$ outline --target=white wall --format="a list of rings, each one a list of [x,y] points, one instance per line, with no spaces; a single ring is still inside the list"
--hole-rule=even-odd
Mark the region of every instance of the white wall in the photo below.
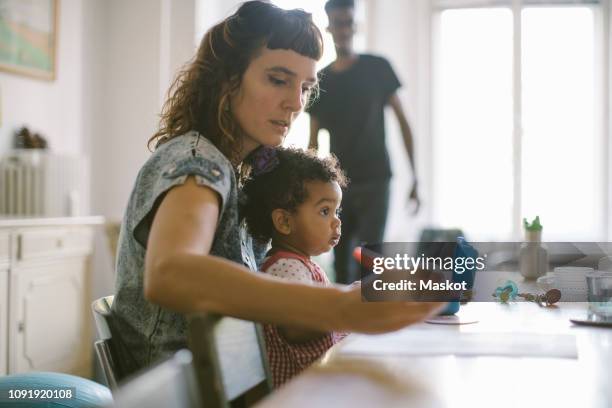
[[[0,128],[0,154],[10,149],[14,129],[24,124],[47,137],[52,151],[89,156],[91,165],[91,204],[89,213],[104,216],[111,220],[121,220],[137,171],[149,155],[146,143],[157,127],[162,100],[177,69],[194,54],[195,0],[62,0],[59,18],[56,80],[43,81],[6,73],[0,73],[0,89],[2,100],[2,124]],[[96,237],[96,252],[94,260],[94,297],[111,293],[113,281],[112,263],[104,235],[101,230]]]
[[[2,112],[2,123],[0,129],[0,153],[5,152],[12,146],[14,129],[24,125],[46,137],[53,151],[64,153],[80,153],[83,142],[82,114],[83,96],[81,92],[81,83],[83,75],[82,40],[81,32],[82,24],[83,0],[62,0],[59,12],[59,26],[56,56],[57,60],[56,71],[56,79],[52,81],[39,80],[0,71],[0,89]]]
[[[195,39],[198,44],[200,40],[207,30],[226,17],[234,13],[243,1],[241,0],[196,0],[196,24]]]
[[[145,142],[155,131],[159,102],[160,5],[160,1],[136,0],[125,1],[111,0],[105,5],[107,18],[99,32],[102,37],[94,37],[95,44],[101,47],[102,68],[94,79],[94,86],[98,86],[101,92],[92,96],[101,109],[92,113],[91,141],[92,169],[92,212],[117,220],[121,218],[133,182],[139,168],[149,155]],[[89,24],[100,24],[98,20]]]
[[[85,35],[91,39],[92,47],[86,52],[91,81],[85,84],[89,105],[86,125],[89,135],[89,153],[92,159],[92,213],[105,215],[109,220],[121,220],[136,175],[140,167],[149,156],[146,144],[157,128],[163,98],[178,68],[192,57],[194,50],[194,0],[171,1],[167,0],[97,0],[88,3],[85,26]]]
[[[91,213],[104,215],[112,219],[120,219],[137,171],[149,154],[145,143],[156,129],[162,100],[177,69],[194,54],[195,0],[62,0],[60,6],[59,17],[56,80],[46,81],[0,72],[0,94],[2,98],[2,125],[0,129],[0,153],[6,152],[12,145],[13,131],[24,124],[47,137],[52,151],[90,156],[91,161],[92,187]]]
[[[394,0],[365,0],[368,18],[368,51],[386,57],[391,63],[402,84],[399,95],[415,137],[417,170],[421,200],[421,210],[415,218],[405,206],[409,189],[412,184],[412,176],[397,120],[389,108],[386,113],[387,143],[392,162],[393,178],[391,186],[391,202],[385,237],[385,241],[404,241],[417,239],[421,229],[430,218],[431,174],[431,143],[429,101],[430,95],[430,52],[429,0],[398,1]]]

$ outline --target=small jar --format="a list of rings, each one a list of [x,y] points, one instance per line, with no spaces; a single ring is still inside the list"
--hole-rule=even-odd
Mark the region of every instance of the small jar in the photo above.
[[[541,230],[525,230],[525,241],[521,244],[519,256],[519,266],[521,275],[527,279],[535,279],[546,274],[548,270],[548,255],[547,250],[541,242]]]

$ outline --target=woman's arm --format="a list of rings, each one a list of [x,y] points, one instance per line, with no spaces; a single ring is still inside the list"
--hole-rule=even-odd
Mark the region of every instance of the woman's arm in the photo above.
[[[145,296],[149,301],[182,313],[197,312],[211,312],[243,319],[328,331],[337,330],[377,333],[395,330],[421,320],[440,309],[440,304],[422,302],[376,303],[362,303],[359,289],[347,290],[336,287],[316,287],[288,282],[252,272],[237,263],[209,254],[219,216],[219,197],[212,189],[197,185],[192,177],[185,184],[171,189],[163,199],[155,215],[149,236],[145,264]]]
[[[328,334],[330,332],[323,332],[315,330],[303,329],[294,327],[286,326],[278,326],[278,330],[287,341],[293,344],[297,344],[306,342],[320,338]]]
[[[145,295],[148,300],[170,309],[184,313],[202,311],[211,312],[253,320],[290,323],[294,321],[292,315],[302,316],[309,326],[318,325],[319,316],[301,302],[294,302],[295,296],[310,296],[305,285],[286,284],[254,273],[241,265],[223,258],[209,255],[218,221],[220,204],[218,194],[209,188],[197,185],[193,178],[189,178],[185,184],[171,189],[163,199],[155,215],[148,240],[145,264]],[[316,292],[315,297],[319,302],[332,302],[337,291]],[[278,313],[272,305],[276,303],[284,305],[285,313]]]

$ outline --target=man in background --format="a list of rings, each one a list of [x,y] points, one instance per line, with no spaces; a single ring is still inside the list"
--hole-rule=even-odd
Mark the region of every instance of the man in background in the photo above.
[[[350,180],[349,186],[343,197],[342,224],[342,238],[334,250],[334,262],[337,283],[351,283],[359,278],[359,266],[352,256],[354,248],[363,243],[380,243],[383,239],[389,203],[391,168],[385,140],[384,107],[390,105],[398,119],[404,143],[414,177],[408,199],[414,202],[414,212],[418,212],[419,202],[415,169],[413,136],[396,92],[401,84],[387,60],[381,57],[365,54],[355,54],[353,47],[353,38],[355,33],[354,0],[328,0],[325,6],[329,21],[328,31],[333,36],[336,52],[336,60],[320,72],[320,96],[306,109],[310,114],[310,148],[318,149],[318,129],[328,129],[330,136],[330,151],[338,157]]]

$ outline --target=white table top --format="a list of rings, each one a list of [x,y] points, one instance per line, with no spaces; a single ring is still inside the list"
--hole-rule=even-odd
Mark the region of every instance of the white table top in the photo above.
[[[421,323],[390,335],[352,335],[331,349],[322,360],[261,402],[259,407],[494,407],[612,407],[612,328],[575,326],[569,321],[570,317],[586,313],[587,303],[561,303],[555,307],[545,308],[532,303],[521,302],[506,304],[482,302],[463,306],[459,314],[463,316],[472,316],[480,321],[474,324],[450,326]],[[383,349],[394,341],[406,331],[416,331],[425,338],[430,335],[438,342],[441,336],[451,343],[464,333],[502,333],[519,338],[523,334],[537,334],[549,341],[557,335],[569,335],[576,339],[577,358],[516,357],[443,355],[433,356],[420,356],[376,352],[356,355],[347,351],[359,345]]]

